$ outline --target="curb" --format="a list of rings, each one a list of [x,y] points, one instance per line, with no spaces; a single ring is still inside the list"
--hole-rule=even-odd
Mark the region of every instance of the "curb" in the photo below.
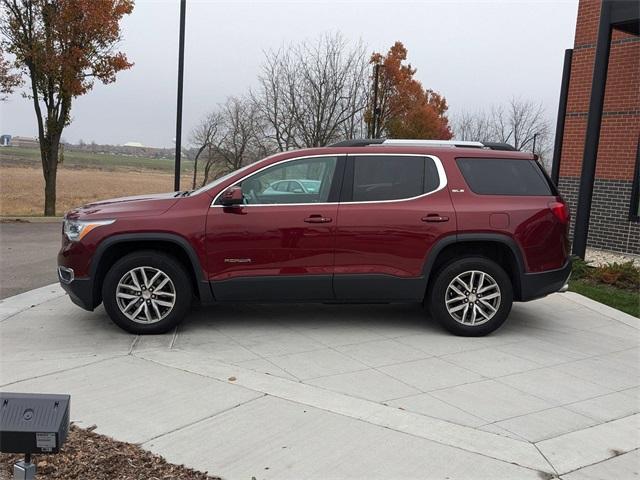
[[[31,290],[0,300],[0,322],[1,322],[19,313],[49,301],[66,295],[66,293],[58,283],[54,283],[46,286]]]
[[[640,319],[616,309],[591,299],[575,292],[568,291],[561,294],[569,299],[569,300],[581,305],[628,326],[635,329],[640,330]]]
[[[40,217],[36,216],[32,217],[26,216],[2,216],[0,219],[0,223],[59,223],[63,221],[63,217]]]

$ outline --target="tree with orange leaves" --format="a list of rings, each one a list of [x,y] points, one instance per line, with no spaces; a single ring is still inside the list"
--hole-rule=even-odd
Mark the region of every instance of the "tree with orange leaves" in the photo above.
[[[416,71],[410,64],[406,64],[407,50],[401,42],[396,42],[385,55],[374,53],[371,58],[370,63],[378,66],[378,84],[377,105],[370,107],[364,117],[369,127],[369,135],[375,138],[446,139],[452,138],[452,134],[446,117],[447,105],[445,98],[435,91],[423,88],[422,84],[414,78]],[[377,112],[375,126],[373,112],[377,107]]]
[[[20,75],[13,72],[11,63],[4,57],[4,53],[0,44],[0,101],[6,100],[8,94],[11,94],[16,87],[20,85],[21,81]]]
[[[60,141],[63,130],[70,122],[70,114],[73,99],[90,91],[96,79],[106,84],[116,81],[116,73],[132,66],[124,53],[114,50],[121,37],[119,21],[133,11],[134,0],[0,0],[1,15],[0,31],[3,35],[2,45],[5,50],[15,56],[14,65],[28,81],[29,85],[27,96],[32,100],[36,114],[45,188],[44,215],[55,216],[56,183]]]

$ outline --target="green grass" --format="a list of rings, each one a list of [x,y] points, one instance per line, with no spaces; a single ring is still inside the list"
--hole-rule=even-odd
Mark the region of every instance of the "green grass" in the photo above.
[[[588,280],[579,279],[570,281],[569,286],[569,290],[580,294],[599,302],[619,310],[636,317],[640,318],[640,293],[636,291],[622,289],[600,283],[595,283]]]
[[[174,171],[174,159],[138,157],[113,154],[102,154],[87,152],[65,150],[63,166],[74,167],[87,167],[114,170],[122,167],[138,169],[151,169],[165,171]],[[9,165],[31,166],[40,167],[40,151],[35,148],[1,147],[0,152],[0,164]],[[181,172],[193,171],[193,162],[183,158]]]

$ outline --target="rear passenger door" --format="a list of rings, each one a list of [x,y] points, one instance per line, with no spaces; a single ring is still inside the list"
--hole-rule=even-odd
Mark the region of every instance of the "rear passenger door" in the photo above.
[[[423,267],[430,249],[439,238],[448,233],[455,233],[456,221],[449,194],[446,188],[447,179],[439,158],[424,155],[376,154],[348,155],[338,215],[333,291],[339,300],[420,300],[423,296],[426,283],[423,274]]]

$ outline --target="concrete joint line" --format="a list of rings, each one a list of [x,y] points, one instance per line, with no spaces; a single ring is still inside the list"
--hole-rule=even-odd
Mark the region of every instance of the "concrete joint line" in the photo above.
[[[561,475],[567,475],[577,471],[583,470],[589,467],[593,467],[594,466],[611,460],[620,456],[622,456],[630,454],[638,450],[640,450],[640,447],[629,451],[628,452],[620,453],[618,455],[600,460],[590,464],[582,466],[573,470],[564,473]]]
[[[144,440],[138,443],[142,446],[159,438],[172,434],[200,423],[208,420],[217,416],[231,411],[239,407],[243,406],[267,396],[266,394],[263,394],[239,403],[235,405],[220,411],[199,419],[180,426],[176,428]]]
[[[535,445],[561,475],[583,468],[640,448],[640,437],[636,434],[640,420],[640,414],[635,413],[624,417],[606,422],[537,442]]]
[[[0,388],[4,388],[16,384],[29,381],[36,379],[59,374],[83,368],[117,358],[125,356],[121,354],[115,354],[110,356],[86,363],[81,364],[66,368],[49,372],[39,375],[35,375],[31,377],[23,378],[4,384],[0,385]]]
[[[495,459],[539,471],[551,473],[555,470],[533,444],[488,432],[483,431],[388,406],[368,400],[360,399],[314,386],[268,375],[210,359],[203,359],[191,354],[174,350],[170,352],[147,352],[136,354],[137,357],[166,366],[240,386],[258,392],[348,417],[375,425]],[[236,377],[232,383],[227,380],[231,377]]]
[[[133,355],[133,353],[137,344],[139,341],[140,336],[139,335],[135,335],[133,340],[130,346],[129,350],[128,355]]]

